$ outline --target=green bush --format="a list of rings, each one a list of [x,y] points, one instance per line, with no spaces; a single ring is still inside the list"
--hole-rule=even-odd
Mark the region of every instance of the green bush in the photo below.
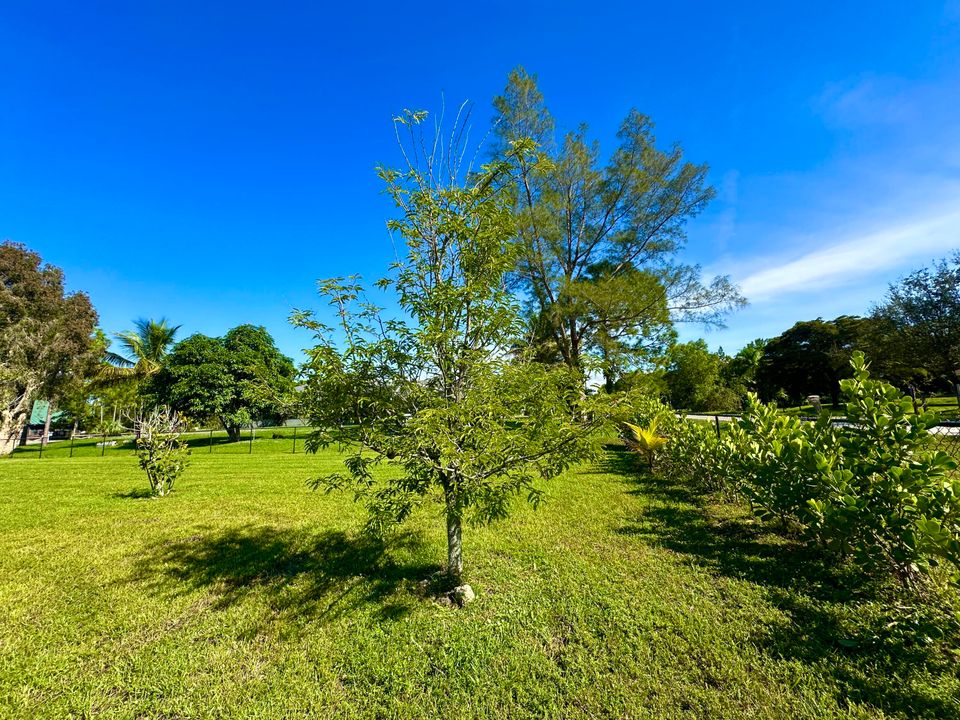
[[[663,451],[659,466],[662,474],[685,480],[700,490],[707,492],[718,492],[729,496],[735,494],[737,483],[735,477],[731,476],[733,459],[729,444],[719,440],[713,427],[708,424],[681,419],[675,423],[668,435],[668,441]]]
[[[930,568],[945,560],[952,566],[955,581],[960,570],[960,479],[951,473],[957,466],[950,456],[930,449],[929,428],[938,423],[935,413],[914,414],[911,401],[888,383],[870,379],[863,353],[856,353],[851,363],[855,376],[841,382],[849,425],[841,432],[842,471],[834,474],[825,496],[810,499],[811,527],[825,544],[853,556],[857,564],[868,570],[889,568],[904,582],[928,573]]]
[[[802,422],[750,397],[744,417],[722,442],[727,452],[718,454],[718,463],[735,457],[733,476],[760,516],[794,523],[806,537],[842,557],[852,559],[865,573],[890,572],[906,584],[928,574],[931,568],[945,561],[955,582],[960,574],[960,480],[951,472],[957,468],[953,458],[931,449],[928,429],[937,421],[933,413],[913,414],[910,400],[889,384],[871,379],[863,353],[855,353],[851,362],[855,376],[841,383],[849,424],[835,429],[824,414],[817,423]]]
[[[138,422],[139,437],[136,442],[136,451],[140,466],[146,473],[152,496],[161,497],[171,493],[175,482],[187,465],[189,452],[186,445],[180,438],[180,420],[170,409],[156,409]]]
[[[720,443],[715,430],[711,425],[679,417],[674,409],[654,398],[647,396],[634,401],[634,423],[642,427],[655,426],[659,434],[666,438],[666,442],[654,452],[658,474],[682,480],[691,484],[704,491],[731,494],[736,484],[730,476],[732,459],[729,447]]]
[[[751,393],[748,397],[743,418],[731,428],[723,443],[730,466],[730,477],[748,499],[757,515],[766,520],[777,518],[785,526],[792,522],[806,523],[810,499],[823,495],[840,461],[839,442],[827,416],[812,424],[781,412],[773,405],[763,405]]]

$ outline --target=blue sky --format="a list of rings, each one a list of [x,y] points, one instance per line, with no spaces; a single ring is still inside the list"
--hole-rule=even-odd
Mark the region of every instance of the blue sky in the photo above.
[[[134,318],[165,316],[189,332],[219,334],[243,321],[266,325],[284,351],[296,357],[310,339],[285,321],[292,308],[321,307],[313,289],[317,278],[359,273],[372,280],[380,276],[394,253],[383,223],[392,213],[373,168],[399,162],[389,118],[403,108],[437,109],[443,91],[449,103],[473,99],[476,135],[489,124],[490,102],[518,63],[534,73],[562,130],[585,122],[608,151],[617,126],[632,106],[653,117],[662,143],[682,142],[690,160],[709,163],[719,199],[691,225],[685,259],[736,279],[752,303],[718,332],[687,326],[681,334],[733,351],[755,337],[773,337],[797,320],[866,312],[892,280],[960,246],[960,2],[614,3],[353,4],[208,2],[0,3],[0,236],[24,243],[65,270],[70,287],[88,291],[108,333],[128,328]]]

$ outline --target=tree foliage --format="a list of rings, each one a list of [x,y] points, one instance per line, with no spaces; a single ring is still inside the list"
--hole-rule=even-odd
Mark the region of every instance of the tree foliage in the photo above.
[[[768,401],[783,397],[792,403],[801,403],[806,396],[813,394],[829,396],[834,406],[839,405],[840,381],[852,374],[850,360],[854,351],[861,345],[865,326],[864,319],[854,316],[843,316],[825,322],[822,318],[800,322],[767,343],[756,373],[756,383],[761,397]]]
[[[886,375],[901,382],[949,390],[958,380],[957,373],[960,369],[960,251],[926,268],[913,272],[898,282],[891,285],[884,301],[873,310],[872,318],[879,326],[873,336],[876,356],[882,359],[881,367]]]
[[[740,398],[736,391],[727,386],[724,379],[725,369],[730,360],[723,355],[711,352],[703,339],[686,343],[676,344],[668,350],[666,371],[663,376],[667,396],[673,407],[689,411],[732,410],[739,408]]]
[[[405,252],[379,287],[393,291],[406,319],[389,319],[368,302],[356,278],[325,280],[320,287],[339,317],[339,328],[328,327],[307,312],[295,315],[295,322],[314,331],[318,344],[309,352],[305,396],[312,423],[326,429],[311,439],[311,448],[337,439],[348,440],[353,450],[342,472],[320,477],[314,484],[329,489],[349,487],[370,507],[370,528],[379,531],[407,517],[420,503],[436,497],[443,506],[447,529],[449,574],[459,576],[462,571],[462,527],[465,520],[486,522],[507,516],[513,497],[520,495],[535,503],[543,497],[536,480],[553,477],[595,449],[589,433],[603,418],[580,399],[579,381],[569,370],[536,363],[515,348],[523,330],[517,306],[503,279],[517,262],[509,195],[509,162],[497,162],[474,171],[460,163],[462,122],[459,118],[448,137],[424,138],[425,113],[405,112],[394,124],[410,138],[401,145],[409,165],[403,171],[380,168],[379,173],[400,214],[387,227],[404,241]],[[522,164],[533,151],[531,143],[521,140],[511,147],[507,160]],[[394,468],[386,473],[374,471],[382,463]]]
[[[96,357],[92,340],[97,316],[87,296],[82,293],[65,293],[62,270],[42,262],[40,256],[19,244],[4,241],[0,246],[0,454],[9,454],[15,445],[16,438],[28,419],[33,400],[37,398],[56,400],[80,381]]]
[[[160,370],[174,342],[180,326],[170,326],[164,317],[158,321],[140,318],[134,322],[134,329],[121,332],[114,335],[119,344],[120,353],[108,350],[104,354],[105,361],[97,380],[97,384],[105,387],[133,382],[140,383]]]
[[[585,125],[555,141],[553,121],[533,78],[520,68],[510,74],[505,92],[493,102],[499,116],[495,130],[499,158],[506,155],[520,137],[535,138],[542,152],[512,156],[516,166],[514,197],[515,232],[520,251],[513,279],[527,299],[541,333],[550,337],[558,355],[572,368],[582,371],[595,364],[606,374],[608,388],[638,357],[636,349],[669,343],[672,322],[693,320],[718,325],[725,313],[745,302],[725,276],[703,283],[699,267],[677,263],[676,256],[685,243],[685,223],[701,212],[715,193],[706,182],[707,167],[685,161],[680,146],[658,149],[651,120],[633,109],[623,122],[617,136],[619,145],[603,165],[599,145],[588,139]]]
[[[222,338],[212,338],[198,333],[177,344],[166,359],[166,364],[150,381],[150,394],[157,403],[170,406],[177,412],[195,420],[217,417],[233,442],[239,440],[241,428],[255,421],[274,419],[283,414],[284,408],[294,391],[295,368],[292,360],[282,355],[264,327],[242,325],[232,329]]]

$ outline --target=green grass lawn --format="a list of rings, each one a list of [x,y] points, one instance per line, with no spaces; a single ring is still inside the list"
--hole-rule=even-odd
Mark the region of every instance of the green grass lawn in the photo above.
[[[897,644],[851,642],[870,619],[874,602],[846,588],[802,549],[767,533],[735,506],[708,504],[681,487],[634,473],[625,454],[611,451],[598,466],[583,467],[549,484],[549,500],[538,512],[520,504],[514,517],[486,528],[468,528],[465,540],[466,571],[479,599],[460,611],[417,596],[416,582],[438,568],[445,551],[439,516],[426,512],[386,544],[359,535],[362,514],[349,497],[309,492],[305,479],[339,465],[334,449],[316,456],[293,455],[286,440],[261,439],[250,456],[241,447],[196,448],[191,464],[172,497],[156,500],[141,496],[146,484],[130,451],[75,457],[20,452],[0,464],[0,718],[120,717],[521,718],[691,718],[960,717],[958,659],[940,650]]]

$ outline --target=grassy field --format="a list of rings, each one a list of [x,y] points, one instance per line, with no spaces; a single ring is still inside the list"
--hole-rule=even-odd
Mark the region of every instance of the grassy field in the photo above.
[[[310,432],[311,428],[275,427],[254,430],[251,444],[251,430],[246,429],[242,431],[240,442],[231,443],[225,431],[202,431],[185,433],[183,438],[194,454],[210,454],[291,453],[304,453],[304,436]],[[60,440],[48,442],[42,449],[38,440],[18,448],[12,460],[54,458],[61,459],[126,456],[133,456],[135,447],[132,434],[117,436],[89,436],[73,440]]]
[[[465,540],[466,571],[479,599],[460,611],[417,596],[416,582],[438,568],[445,552],[439,517],[427,511],[386,544],[358,535],[362,515],[348,497],[310,493],[304,480],[338,465],[338,454],[294,455],[287,440],[260,439],[249,456],[241,446],[198,448],[174,495],[158,500],[143,497],[145,482],[130,451],[66,458],[54,447],[41,460],[30,450],[0,463],[0,717],[233,718],[239,717],[404,718],[701,718],[960,717],[958,659],[942,650],[860,639],[876,608],[869,595],[848,588],[799,547],[767,534],[737,507],[710,504],[675,485],[636,473],[627,455],[612,451],[596,466],[583,467],[550,484],[548,503],[536,512],[522,505],[511,519],[483,529],[468,528]]]

